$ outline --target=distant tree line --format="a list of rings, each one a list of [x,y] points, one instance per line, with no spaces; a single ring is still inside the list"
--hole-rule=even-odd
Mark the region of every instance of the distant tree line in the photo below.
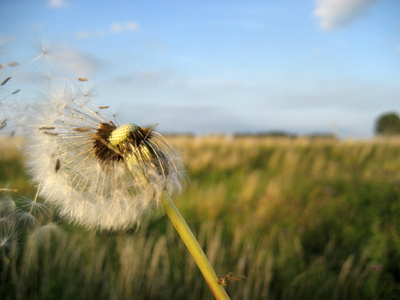
[[[375,134],[378,135],[387,136],[400,135],[400,118],[398,114],[394,112],[388,112],[380,115],[376,121],[375,126]],[[233,136],[238,138],[243,137],[279,137],[296,138],[299,136],[296,134],[287,132],[277,130],[279,131],[272,131],[250,132],[242,132],[234,133]],[[313,133],[305,136],[312,138],[326,138],[335,139],[337,138],[335,134],[329,132],[325,133]],[[173,133],[164,133],[164,135],[175,136],[173,135],[195,136],[195,134],[190,132],[182,133]]]
[[[375,129],[375,133],[378,135],[399,135],[400,133],[400,117],[394,112],[388,112],[390,113],[381,114],[383,115],[379,116],[376,122]]]
[[[279,137],[283,137],[296,138],[297,136],[296,134],[288,133],[290,132],[280,131],[263,131],[259,132],[240,132],[234,133],[234,137]]]
[[[325,132],[319,133],[313,133],[306,135],[300,135],[283,131],[264,131],[262,132],[249,132],[235,133],[233,136],[238,138],[243,137],[278,137],[293,138],[304,137],[313,138],[336,139],[336,136],[332,133],[327,132],[326,134]]]

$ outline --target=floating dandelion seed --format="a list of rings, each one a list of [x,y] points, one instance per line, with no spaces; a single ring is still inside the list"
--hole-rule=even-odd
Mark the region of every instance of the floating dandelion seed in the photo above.
[[[7,126],[7,119],[3,119],[0,124],[0,129],[2,129]]]
[[[42,57],[47,55],[47,53],[45,49],[43,48],[41,53],[36,57],[22,67],[14,73],[3,80],[3,81],[0,85],[1,86],[5,85],[7,82],[24,69]],[[19,63],[17,62],[13,62],[8,64],[10,67],[14,67],[19,65]]]
[[[15,224],[16,223],[11,222],[7,223],[3,222],[0,222],[0,249],[4,248],[2,247],[7,247],[7,248],[11,246],[13,241],[14,241],[17,231],[17,228]]]
[[[36,111],[29,116],[35,116],[29,123],[34,129],[28,138],[27,154],[29,158],[28,165],[34,180],[40,185],[40,193],[48,202],[52,202],[58,209],[61,215],[77,223],[90,228],[116,230],[129,228],[149,219],[160,210],[159,200],[165,190],[170,194],[180,187],[180,179],[182,174],[180,159],[168,145],[162,136],[152,130],[130,124],[118,126],[108,118],[85,96],[77,96],[66,92],[62,92],[49,97],[46,102],[32,108]]]
[[[15,67],[19,65],[19,63],[14,61],[15,62],[11,62],[7,64],[7,65],[11,67]]]

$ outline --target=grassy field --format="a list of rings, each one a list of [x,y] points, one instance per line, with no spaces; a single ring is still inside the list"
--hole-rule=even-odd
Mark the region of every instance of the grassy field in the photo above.
[[[215,270],[221,277],[231,272],[236,279],[226,289],[232,299],[400,299],[400,140],[340,141],[332,139],[275,138],[181,137],[167,138],[182,153],[189,176],[184,193],[174,198],[177,206],[198,238]],[[0,144],[0,188],[17,189],[18,192],[2,192],[0,204],[0,299],[213,299],[212,295],[202,276],[167,217],[163,217],[141,230],[118,233],[89,232],[60,220],[51,208],[31,207],[29,203],[36,193],[23,170],[23,157],[16,151],[19,141],[2,140]]]

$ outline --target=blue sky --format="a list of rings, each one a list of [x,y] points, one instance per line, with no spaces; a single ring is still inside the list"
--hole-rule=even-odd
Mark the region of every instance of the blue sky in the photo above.
[[[400,2],[396,0],[373,0],[223,1],[97,1],[53,0],[49,1],[3,0],[0,4],[0,58],[2,79],[17,69],[7,66],[7,62],[18,61],[22,65],[38,55],[43,44],[48,45],[52,74],[68,77],[87,77],[96,97],[95,102],[99,105],[110,105],[121,123],[130,122],[145,126],[159,122],[157,130],[163,132],[223,133],[273,131],[280,130],[300,134],[337,131],[340,137],[372,137],[375,120],[380,114],[390,111],[400,111]],[[48,72],[50,63],[38,62],[28,67],[0,90],[5,95],[16,86],[22,91],[12,97],[33,98],[29,88],[44,86],[39,80]]]

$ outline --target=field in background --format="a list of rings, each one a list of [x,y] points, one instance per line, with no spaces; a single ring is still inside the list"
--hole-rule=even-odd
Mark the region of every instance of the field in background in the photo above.
[[[400,140],[352,141],[339,141],[332,139],[272,138],[180,137],[167,138],[181,153],[186,164],[189,178],[183,193],[175,198],[176,204],[199,240],[218,275],[223,276],[231,272],[236,279],[226,288],[231,299],[399,299],[400,292]],[[213,299],[211,292],[167,217],[162,217],[147,227],[123,233],[89,232],[58,219],[57,214],[50,209],[30,210],[25,205],[35,193],[22,169],[22,158],[9,141],[2,140],[0,144],[0,188],[18,189],[18,192],[3,192],[0,196],[0,299]]]

